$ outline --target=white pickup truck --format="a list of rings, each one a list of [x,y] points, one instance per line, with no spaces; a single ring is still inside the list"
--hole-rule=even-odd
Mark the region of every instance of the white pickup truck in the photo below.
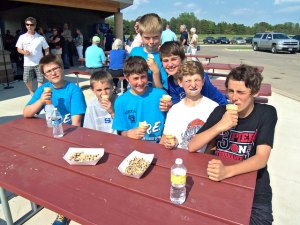
[[[281,33],[276,33],[270,32],[272,33],[257,33],[254,37],[252,41],[252,46],[254,51],[263,50],[269,50],[273,53],[277,53],[279,51],[287,51],[293,54],[299,50],[299,41],[294,39],[289,38],[287,34]]]

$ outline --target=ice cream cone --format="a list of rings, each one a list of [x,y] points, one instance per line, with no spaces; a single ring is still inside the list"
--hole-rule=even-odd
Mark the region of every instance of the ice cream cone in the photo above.
[[[227,104],[226,106],[226,110],[236,110],[237,111],[238,110],[238,106],[234,104]]]
[[[142,130],[146,130],[148,127],[148,125],[146,121],[142,121],[144,122],[139,122],[139,128],[144,129]]]
[[[51,87],[45,87],[44,90],[44,92],[51,92],[52,91]]]
[[[109,95],[102,95],[101,98],[103,100],[108,100],[109,99]]]
[[[164,94],[162,98],[163,98],[163,100],[167,101],[171,101],[172,97],[170,95]]]
[[[166,134],[165,136],[168,141],[169,141],[171,145],[174,145],[175,141],[175,137],[174,136],[170,134]]]
[[[154,58],[153,54],[148,54],[148,59],[154,59]]]

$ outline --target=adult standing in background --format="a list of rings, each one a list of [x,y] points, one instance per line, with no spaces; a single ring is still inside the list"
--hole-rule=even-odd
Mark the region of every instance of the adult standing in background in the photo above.
[[[83,59],[83,34],[82,34],[80,29],[78,28],[76,28],[76,34],[77,34],[74,40],[74,41],[76,48],[79,58],[79,59]]]
[[[175,33],[170,29],[170,25],[168,24],[166,24],[166,29],[162,32],[161,39],[161,44],[165,43],[163,42],[172,41],[177,41],[177,37]]]
[[[189,40],[188,37],[189,39],[188,35],[189,36],[187,31],[186,30],[186,25],[182,24],[184,25],[180,25],[180,32],[181,34],[180,39],[180,43],[183,47],[186,54],[188,49],[188,43],[189,45],[188,41]]]
[[[106,62],[106,58],[103,50],[100,46],[99,48],[100,43],[100,39],[98,36],[94,36],[92,39],[92,45],[87,48],[85,52],[85,60],[87,69],[86,72],[89,72],[87,73],[92,74],[98,71],[104,70],[103,69],[103,67]]]
[[[192,55],[196,55],[197,49],[198,39],[198,35],[196,33],[196,28],[192,27],[190,30],[191,34],[191,37],[188,49],[188,53],[191,53]],[[192,60],[195,61],[196,61],[196,58],[193,57]]]
[[[107,32],[105,36],[105,51],[110,51],[112,49],[112,45],[115,40],[115,37],[113,33],[113,28],[111,27]],[[101,40],[100,41],[101,43]]]
[[[23,80],[25,84],[29,91],[30,95],[33,95],[34,91],[33,90],[32,83],[34,76],[34,72],[37,77],[38,87],[42,85],[43,81],[43,76],[39,70],[38,66],[40,60],[43,56],[42,48],[44,49],[46,55],[49,54],[49,47],[44,37],[35,32],[36,24],[37,24],[36,19],[32,17],[25,18],[25,24],[27,31],[26,33],[20,36],[16,44],[17,50],[20,54],[24,55],[24,65]]]
[[[131,46],[127,45],[125,47],[126,50],[128,54],[129,54],[134,47],[139,47],[143,45],[143,41],[141,36],[139,32],[139,23],[141,19],[141,16],[139,17],[135,20],[134,30],[135,28],[136,35],[132,43],[131,42]]]
[[[96,34],[95,32],[94,36],[98,36],[100,39],[99,48],[100,46],[103,50],[104,48],[104,35],[101,31],[98,25],[96,27]]]
[[[59,31],[58,32],[58,28],[54,28],[53,27],[52,32],[53,33],[49,40],[50,50],[51,48],[51,54],[57,55],[60,59],[61,58],[62,52],[62,38]]]
[[[72,34],[70,29],[69,28],[67,23],[64,23],[63,28],[63,30],[61,34],[63,38],[64,36],[65,42],[63,48],[63,57],[62,57],[65,69],[68,69],[70,66],[71,64],[73,67],[72,56]]]

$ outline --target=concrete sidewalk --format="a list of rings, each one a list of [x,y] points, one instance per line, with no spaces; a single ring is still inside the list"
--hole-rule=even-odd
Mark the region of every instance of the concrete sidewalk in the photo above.
[[[300,143],[300,132],[297,131],[300,126],[300,119],[298,118],[300,114],[300,102],[288,98],[276,93],[276,90],[273,90],[273,94],[269,99],[269,104],[276,107],[278,115],[278,122],[276,128],[274,147],[268,164],[271,180],[271,184],[273,191],[273,201],[274,223],[276,225],[286,224],[293,225],[299,224],[300,216],[299,217],[300,205],[297,200],[300,199],[300,177],[298,174],[300,170],[300,164],[297,162],[300,157],[300,151],[298,150]],[[6,90],[0,85],[0,124],[22,116],[22,110],[24,106],[30,98],[26,88],[22,81],[18,81],[11,84],[15,88]],[[11,198],[10,202],[11,210],[13,215],[14,221],[31,209],[29,201],[19,196]],[[55,213],[47,209],[43,209],[34,217],[24,224],[29,225],[51,224],[56,217]],[[94,95],[87,87],[89,82],[87,76],[80,76],[80,86],[84,89],[84,93],[87,102],[91,100]],[[0,208],[0,225],[5,225],[2,207]],[[65,79],[75,82],[75,75],[67,75]],[[72,225],[79,223],[71,222]]]

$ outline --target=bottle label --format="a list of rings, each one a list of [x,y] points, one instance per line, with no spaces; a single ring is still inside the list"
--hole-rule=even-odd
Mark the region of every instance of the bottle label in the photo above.
[[[171,183],[177,185],[184,185],[186,182],[186,176],[171,175]]]
[[[62,123],[62,119],[60,118],[61,119],[52,120],[52,124],[55,126],[61,124]]]

